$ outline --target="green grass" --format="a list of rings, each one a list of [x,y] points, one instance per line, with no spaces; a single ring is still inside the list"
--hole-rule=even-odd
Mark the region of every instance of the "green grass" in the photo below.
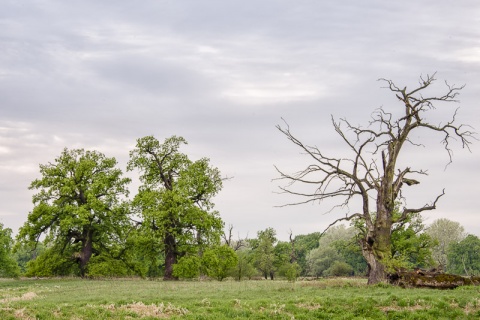
[[[453,290],[405,289],[383,285],[368,287],[363,279],[331,279],[291,283],[284,281],[165,282],[134,279],[109,280],[54,279],[36,280],[0,280],[0,319],[175,319],[476,319],[480,318],[480,287],[464,287]]]

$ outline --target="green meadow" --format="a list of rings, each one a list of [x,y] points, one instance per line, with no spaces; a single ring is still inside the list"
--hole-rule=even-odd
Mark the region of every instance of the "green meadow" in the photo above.
[[[476,319],[480,318],[480,287],[462,287],[454,290],[406,289],[387,285],[367,286],[364,279],[325,279],[293,282],[281,281],[189,281],[168,282],[133,279],[89,280],[73,278],[61,279],[0,280],[0,319],[214,319]]]

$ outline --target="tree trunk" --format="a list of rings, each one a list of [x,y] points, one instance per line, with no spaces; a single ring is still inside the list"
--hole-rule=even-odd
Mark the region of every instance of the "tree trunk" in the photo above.
[[[387,278],[385,267],[375,256],[372,251],[370,252],[365,252],[364,250],[363,254],[367,262],[368,268],[368,284],[374,284],[378,283],[385,282]]]
[[[79,258],[80,266],[81,278],[85,277],[87,265],[92,255],[93,251],[93,240],[92,242],[93,235],[93,231],[89,230],[88,231],[84,231],[84,241],[82,241],[82,247]]]
[[[164,280],[169,281],[174,280],[178,280],[178,278],[173,275],[173,266],[177,261],[176,243],[175,238],[172,234],[168,234],[165,238],[164,240],[165,250],[165,265]]]
[[[367,262],[368,268],[368,284],[374,284],[387,281],[387,271],[386,264],[390,258],[391,254],[391,230],[392,222],[391,213],[383,207],[381,204],[377,206],[377,217],[374,226],[374,230],[369,230],[362,244],[362,253]]]

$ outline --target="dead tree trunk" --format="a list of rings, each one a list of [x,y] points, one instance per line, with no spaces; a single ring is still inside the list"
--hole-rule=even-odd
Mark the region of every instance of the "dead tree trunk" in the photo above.
[[[329,227],[340,221],[354,221],[363,236],[361,242],[363,254],[368,264],[370,284],[386,281],[388,263],[391,258],[391,235],[393,226],[408,220],[412,215],[436,208],[437,201],[444,195],[443,191],[429,204],[415,208],[403,207],[395,217],[394,212],[396,202],[404,203],[401,190],[404,185],[411,186],[418,184],[411,176],[427,175],[425,170],[414,170],[409,167],[399,168],[397,161],[406,142],[418,147],[421,142],[413,141],[413,137],[417,137],[417,129],[424,129],[423,133],[438,133],[443,135],[443,143],[449,158],[449,164],[452,160],[451,139],[458,139],[463,147],[468,148],[475,133],[467,126],[455,122],[456,110],[450,119],[439,125],[430,123],[424,115],[434,107],[434,102],[453,102],[463,86],[458,87],[447,85],[446,94],[438,96],[430,96],[424,92],[435,80],[432,75],[425,78],[421,77],[419,86],[408,92],[407,87],[398,88],[391,80],[381,79],[401,103],[404,113],[396,119],[392,113],[380,108],[375,111],[368,127],[356,126],[343,119],[337,122],[332,118],[333,127],[351,152],[351,158],[339,158],[328,156],[317,147],[307,145],[291,134],[288,123],[285,128],[276,126],[289,140],[301,148],[315,162],[306,168],[294,174],[287,174],[277,168],[281,179],[288,181],[287,185],[279,188],[284,192],[302,197],[306,200],[288,204],[295,205],[335,198],[340,201],[331,211],[339,208],[347,210],[352,200],[359,198],[363,207],[354,213],[349,213],[333,222]],[[299,183],[314,188],[309,191],[297,191],[293,188]],[[375,207],[371,206],[370,199],[375,199]]]

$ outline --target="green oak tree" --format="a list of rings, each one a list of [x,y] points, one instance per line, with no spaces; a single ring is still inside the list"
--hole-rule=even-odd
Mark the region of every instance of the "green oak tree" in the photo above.
[[[116,167],[117,163],[116,158],[109,158],[100,152],[77,149],[70,150],[65,148],[59,157],[52,163],[40,165],[41,178],[35,180],[30,184],[30,189],[38,191],[33,196],[34,207],[28,216],[27,222],[20,228],[18,239],[28,245],[33,246],[39,241],[41,236],[45,235],[44,243],[47,250],[36,260],[40,261],[47,260],[51,271],[63,273],[57,267],[61,266],[61,270],[75,270],[82,276],[86,276],[88,263],[93,255],[108,251],[112,246],[116,246],[120,234],[130,226],[126,210],[122,203],[123,198],[128,195],[127,185],[131,180],[122,176],[122,171]],[[42,264],[37,262],[33,268],[41,273]],[[73,263],[77,267],[71,269]]]
[[[164,257],[164,280],[171,280],[178,279],[173,273],[173,266],[177,263],[178,259],[188,254],[201,253],[207,246],[219,243],[223,227],[223,223],[217,211],[213,210],[214,204],[211,199],[222,189],[222,181],[219,170],[210,165],[209,159],[205,158],[195,161],[190,160],[187,155],[179,151],[181,145],[188,144],[184,138],[175,136],[169,137],[162,144],[154,136],[147,136],[137,140],[135,149],[130,152],[130,160],[128,164],[128,170],[139,169],[141,185],[132,203],[136,212],[141,218],[141,226],[146,238],[159,239],[159,246],[150,254]]]

